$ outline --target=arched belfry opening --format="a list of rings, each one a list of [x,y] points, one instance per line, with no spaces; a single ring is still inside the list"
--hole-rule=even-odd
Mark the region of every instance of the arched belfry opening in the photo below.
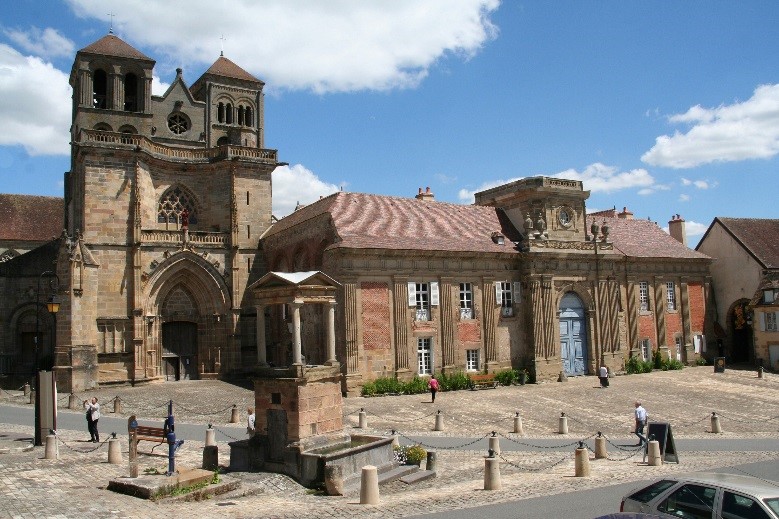
[[[189,251],[182,251],[172,255],[158,266],[147,284],[147,301],[144,317],[147,326],[146,345],[147,358],[143,359],[149,377],[160,378],[169,381],[205,378],[217,378],[230,368],[231,364],[238,361],[231,349],[229,337],[230,323],[230,302],[229,289],[215,267],[201,256]]]
[[[574,292],[567,292],[561,299],[559,306],[559,318],[560,352],[563,370],[567,376],[585,375],[587,371],[587,355],[588,349],[586,323],[586,310],[581,298]]]

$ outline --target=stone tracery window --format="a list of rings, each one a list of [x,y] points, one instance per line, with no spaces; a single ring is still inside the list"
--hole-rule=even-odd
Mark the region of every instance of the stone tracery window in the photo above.
[[[194,197],[180,186],[177,186],[170,189],[161,197],[158,208],[158,223],[164,223],[166,229],[180,229],[182,214],[185,209],[188,213],[188,222],[190,226],[196,224],[198,220],[198,216]]]
[[[168,117],[168,126],[171,132],[178,135],[185,133],[189,128],[189,120],[184,114],[176,112],[172,114]]]

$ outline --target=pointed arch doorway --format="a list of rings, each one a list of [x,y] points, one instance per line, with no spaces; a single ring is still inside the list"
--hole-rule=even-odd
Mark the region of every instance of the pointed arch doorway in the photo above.
[[[197,379],[197,323],[182,321],[173,321],[162,324],[162,365],[165,381]]]
[[[559,310],[560,352],[563,370],[567,376],[574,376],[585,375],[587,370],[587,356],[586,311],[581,299],[574,292],[567,292],[560,301]]]

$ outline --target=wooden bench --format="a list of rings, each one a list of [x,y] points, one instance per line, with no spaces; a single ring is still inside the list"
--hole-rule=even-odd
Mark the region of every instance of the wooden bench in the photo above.
[[[166,432],[164,428],[138,425],[134,414],[128,420],[128,435],[136,440],[136,444],[140,441],[151,441],[159,444],[166,442],[167,438]],[[131,426],[136,423],[135,427]]]
[[[494,375],[495,374],[476,374],[474,375],[469,375],[470,385],[470,389],[473,390],[487,388],[495,388],[498,386],[498,382]]]

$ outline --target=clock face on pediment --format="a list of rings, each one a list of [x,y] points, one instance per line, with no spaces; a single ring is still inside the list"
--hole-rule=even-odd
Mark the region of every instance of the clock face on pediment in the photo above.
[[[563,228],[569,228],[573,225],[575,218],[575,214],[573,210],[568,206],[561,206],[558,211],[558,221]]]

